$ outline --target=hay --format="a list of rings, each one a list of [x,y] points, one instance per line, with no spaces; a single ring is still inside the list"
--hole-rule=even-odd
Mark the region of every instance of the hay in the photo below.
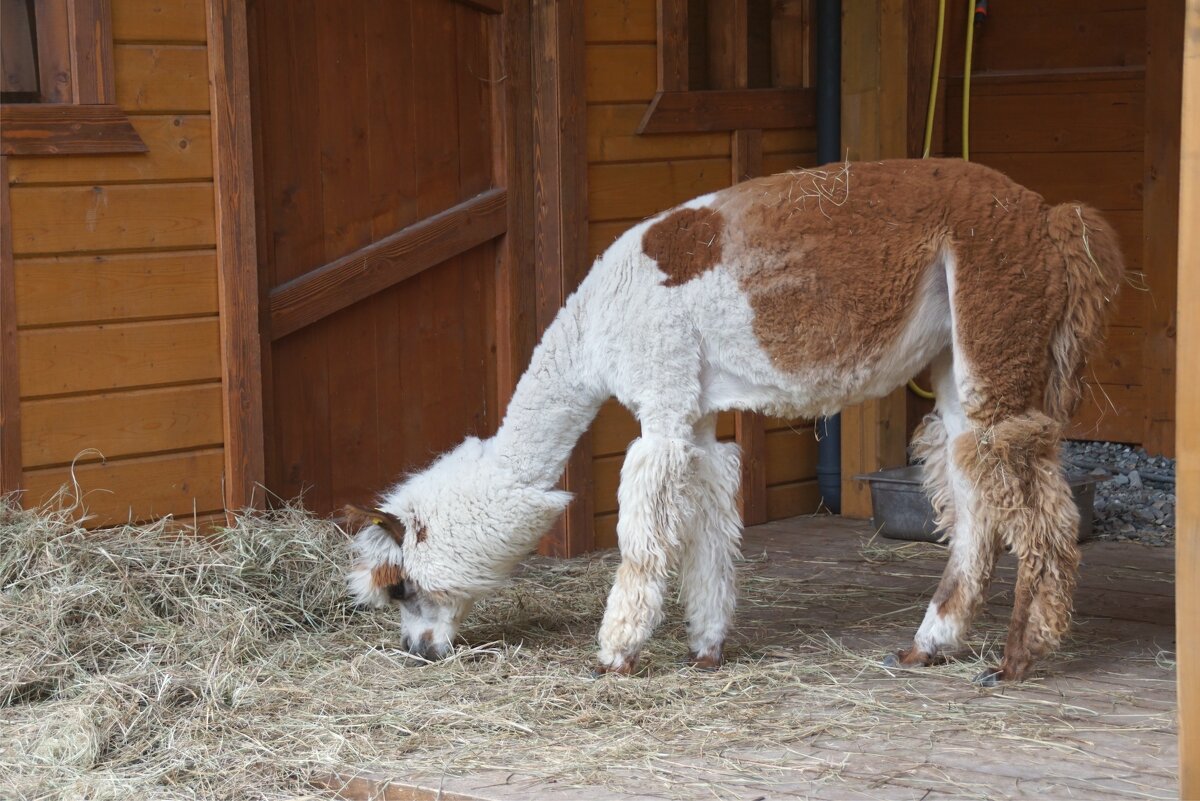
[[[978,693],[965,682],[980,666],[969,660],[922,675],[969,690],[950,703],[932,699],[903,673],[889,679],[876,665],[878,648],[847,645],[816,634],[782,639],[768,627],[740,629],[726,669],[709,675],[678,666],[686,647],[680,624],[667,624],[649,646],[643,678],[594,680],[590,674],[595,632],[616,562],[611,554],[567,562],[534,560],[503,593],[476,608],[462,634],[471,643],[446,662],[419,668],[402,652],[394,613],[348,609],[342,588],[346,538],[333,525],[294,509],[242,519],[218,537],[172,536],[163,525],[85,532],[67,511],[20,511],[7,504],[0,508],[0,780],[7,796],[25,799],[293,799],[327,797],[312,787],[314,777],[367,771],[398,777],[431,776],[495,769],[577,785],[654,786],[667,796],[695,797],[694,765],[705,765],[704,794],[722,796],[784,780],[836,781],[845,760],[817,756],[801,747],[817,738],[891,737],[919,724],[964,737],[1026,738],[1030,748],[1077,749],[1079,720],[1094,714],[1039,700]],[[876,587],[840,586],[838,596],[773,574],[767,559],[742,564],[743,606],[798,617],[792,610],[881,596]],[[921,599],[901,597],[893,608],[911,626]],[[771,751],[787,755],[787,760],[763,760]]]

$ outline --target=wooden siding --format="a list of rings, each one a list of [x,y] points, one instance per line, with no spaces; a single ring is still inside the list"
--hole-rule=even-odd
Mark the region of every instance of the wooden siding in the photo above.
[[[1177,191],[1179,56],[1169,39],[1178,39],[1179,7],[1167,2],[1158,10],[1167,20],[1148,24],[1157,8],[1143,1],[1098,4],[1077,0],[1046,4],[1030,0],[1014,1],[995,8],[976,40],[970,100],[970,159],[997,168],[1056,203],[1077,200],[1099,207],[1118,230],[1131,274],[1109,332],[1107,350],[1088,367],[1086,400],[1071,433],[1079,437],[1143,443],[1154,452],[1173,452],[1173,349],[1175,320],[1174,197]],[[961,154],[963,8],[950,3],[935,154]],[[911,97],[909,153],[919,154],[928,76],[927,60],[919,57],[910,62]],[[917,44],[914,53],[930,53],[936,1],[917,0],[910,31]],[[1147,64],[1147,51],[1160,62]]]
[[[172,515],[191,517],[222,509],[222,421],[212,154],[204,0],[112,0],[116,99],[150,150],[144,154],[13,157],[9,158],[20,372],[23,464],[27,503],[37,503],[76,480],[93,525]]]
[[[585,8],[588,192],[588,259],[594,259],[623,232],[645,217],[696,196],[732,185],[731,134],[723,132],[640,135],[634,133],[657,89],[656,0],[587,0]],[[816,445],[810,421],[766,420],[767,514],[770,520],[815,511],[818,503],[815,475]],[[634,417],[614,400],[605,405],[591,430],[595,503],[595,547],[610,547],[616,544],[616,490],[625,449],[640,430]],[[783,129],[763,131],[763,173],[815,164],[815,132],[811,129]],[[719,419],[718,436],[726,442],[734,438],[734,415],[724,413]]]

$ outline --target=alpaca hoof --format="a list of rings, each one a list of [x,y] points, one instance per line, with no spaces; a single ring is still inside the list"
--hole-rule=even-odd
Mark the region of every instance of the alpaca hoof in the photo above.
[[[896,668],[901,669],[919,667],[925,667],[940,663],[945,660],[935,655],[931,655],[914,647],[886,655],[881,663],[884,668]]]
[[[723,665],[723,648],[718,647],[714,652],[700,655],[693,651],[688,653],[687,664],[694,669],[709,672],[714,672],[720,669]]]
[[[897,668],[901,667],[900,659],[896,653],[889,653],[884,656],[881,663],[884,668]]]
[[[981,672],[973,679],[973,683],[978,686],[988,688],[995,687],[1002,683],[1005,679],[1003,668],[987,668]]]
[[[594,666],[591,672],[593,677],[598,679],[608,675],[631,676],[635,672],[636,666],[636,660],[629,660],[615,666],[612,666],[601,663]]]

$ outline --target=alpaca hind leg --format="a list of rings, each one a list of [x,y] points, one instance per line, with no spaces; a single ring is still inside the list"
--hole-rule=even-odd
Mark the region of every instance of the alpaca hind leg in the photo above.
[[[645,434],[632,443],[626,454],[618,492],[620,510],[617,531],[622,560],[618,568],[599,633],[599,672],[633,673],[642,648],[661,619],[664,594],[669,571],[677,560],[685,527],[695,516],[695,482],[700,451],[690,439],[652,434]]]
[[[740,480],[740,449],[736,444],[718,442],[715,435],[715,416],[711,416],[697,425],[697,442],[702,452],[697,472],[697,513],[686,535],[680,569],[680,581],[687,622],[691,665],[703,669],[715,669],[723,663],[723,644],[736,606],[736,579],[734,561],[739,552],[741,523],[737,508],[737,492]]]
[[[957,450],[970,471],[979,477],[982,499],[979,511],[990,518],[989,524],[999,530],[1017,557],[1018,569],[1012,616],[1001,666],[982,672],[977,681],[988,686],[1004,680],[1017,681],[1027,676],[1035,662],[1056,648],[1069,626],[1080,555],[1077,543],[1079,515],[1059,460],[1060,425],[1040,412],[1033,411],[1002,421],[981,434],[977,442],[961,442]]]
[[[953,442],[963,436],[967,425],[948,358],[941,358],[935,362],[933,375],[938,398],[937,410],[926,418],[914,436],[914,452],[924,459],[925,488],[931,500],[938,528],[948,535],[950,552],[943,575],[910,647],[886,658],[884,664],[906,666],[929,665],[961,647],[962,640],[982,603],[995,566],[999,545],[995,530],[984,526],[977,513],[979,500],[974,484],[954,458]]]

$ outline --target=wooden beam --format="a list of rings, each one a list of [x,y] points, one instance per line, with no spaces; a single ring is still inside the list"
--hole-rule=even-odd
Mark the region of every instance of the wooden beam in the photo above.
[[[71,20],[71,59],[73,72],[74,102],[78,104],[111,104],[116,102],[113,56],[113,39],[110,0],[72,0],[70,4]]]
[[[20,488],[22,483],[22,470],[18,350],[15,289],[15,267],[12,248],[11,206],[7,157],[0,154],[0,493],[11,493]]]
[[[657,15],[657,84],[659,92],[686,92],[689,86],[688,15],[687,0],[658,0]]]
[[[677,133],[811,127],[815,121],[815,92],[810,89],[733,89],[697,91],[664,91],[656,94],[637,128],[637,134]]]
[[[503,0],[453,0],[461,5],[484,13],[498,15],[504,13],[504,4]]]
[[[1176,623],[1179,736],[1180,798],[1200,798],[1200,601],[1200,375],[1195,368],[1200,362],[1200,316],[1193,313],[1180,315],[1178,333],[1176,407],[1177,484],[1176,551]],[[1196,309],[1200,304],[1200,232],[1194,222],[1200,218],[1200,0],[1188,0],[1182,34],[1184,45],[1183,58],[1178,251],[1178,299],[1181,308]]]
[[[255,222],[253,145],[250,108],[248,45],[245,0],[207,0],[208,56],[214,162],[214,179],[224,423],[224,501],[226,509],[242,509],[263,501],[259,487],[265,480],[262,379],[257,252]]]
[[[536,275],[536,319],[539,336],[546,329],[587,272],[587,193],[586,126],[584,63],[584,17],[582,3],[540,3],[533,6],[532,27],[534,90],[535,213],[534,268]],[[593,549],[595,543],[591,439],[585,435],[571,454],[561,486],[576,496],[565,516],[543,542],[543,552],[559,556],[573,556]]]
[[[506,231],[507,195],[505,189],[491,189],[438,214],[434,215],[277,287],[270,292],[270,337],[277,340],[436,265],[498,237]]]
[[[851,161],[904,157],[907,149],[907,61],[907,0],[876,0],[872,2],[848,3],[843,5],[842,122],[842,145]],[[869,490],[852,476],[906,463],[906,390],[902,387],[883,398],[842,410],[842,514],[851,517],[865,517],[871,514]]]
[[[114,105],[75,105],[63,103],[0,104],[0,155],[39,155],[144,153],[149,150],[121,108]]]
[[[1177,311],[1176,297],[1179,187],[1180,119],[1183,43],[1181,32],[1185,9],[1183,3],[1170,2],[1147,4],[1147,55],[1145,81],[1145,121],[1142,267],[1153,303],[1146,303],[1145,338],[1141,357],[1144,394],[1142,444],[1149,453],[1174,455],[1174,406]]]

